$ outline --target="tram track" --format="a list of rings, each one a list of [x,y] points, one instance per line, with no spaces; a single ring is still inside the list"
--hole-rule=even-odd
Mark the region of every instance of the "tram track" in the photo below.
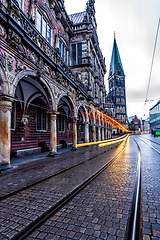
[[[72,166],[67,167],[64,169],[56,172],[56,173],[49,175],[49,176],[42,179],[34,182],[30,184],[27,184],[27,186],[22,187],[15,191],[8,193],[1,197],[0,196],[0,201],[4,200],[17,194],[32,187],[44,182],[48,180],[65,172],[74,168],[75,167],[79,166],[87,162],[92,160],[97,157],[103,154],[109,150],[114,148],[118,146],[116,145],[119,145],[119,143],[116,143],[115,146],[111,147],[111,148],[96,154],[91,157],[90,157],[86,160],[82,161],[79,163],[75,164]],[[38,165],[37,169],[41,168],[41,166],[39,167]],[[92,152],[92,150],[89,150],[89,152]],[[33,169],[36,169],[36,167],[33,167]]]
[[[33,222],[29,225],[23,230],[18,233],[18,234],[11,239],[15,240],[18,240],[25,239],[48,219],[66,204],[81,191],[98,176],[106,169],[115,162],[116,159],[125,151],[126,147],[126,144],[121,151],[106,164],[103,167],[93,174],[85,181],[78,186],[71,192],[65,196],[47,211],[42,214]],[[140,239],[140,214],[141,192],[141,168],[140,164],[141,160],[141,153],[140,148],[136,140],[133,138],[137,146],[138,150],[138,155],[137,174],[135,188],[132,202],[130,219],[128,224],[127,237],[128,240],[136,240]],[[67,169],[62,172],[65,172],[72,168]],[[77,164],[79,165],[83,164],[81,163],[82,164]],[[73,168],[76,166],[72,167]]]
[[[159,154],[160,154],[160,151],[159,150],[155,148],[151,145],[145,141],[138,137],[139,140],[143,142],[154,150]],[[147,140],[154,143],[155,144],[160,145],[160,144],[153,141],[149,139],[145,139]]]
[[[134,192],[133,196],[133,200],[131,206],[131,212],[128,224],[127,235],[127,240],[139,240],[140,238],[140,215],[141,195],[141,151],[139,146],[135,139],[133,138],[137,146],[138,150],[138,159],[137,170],[137,174]],[[13,240],[21,240],[26,238],[41,225],[66,204],[81,191],[99,175],[107,168],[125,151],[126,147],[127,146],[125,146],[120,153],[116,156],[108,163],[96,173],[83,183],[75,190],[70,194],[64,198],[61,202],[50,211],[48,212],[37,221],[38,222],[34,224],[28,229],[26,229]]]
[[[128,229],[127,240],[139,240],[140,238],[140,217],[141,209],[140,211],[141,205],[141,169],[141,151],[140,147],[134,137],[133,138],[137,146],[138,150],[138,159],[137,170],[137,174],[135,186],[133,198],[131,209],[130,219],[128,225]]]
[[[151,214],[151,212],[153,208],[153,206],[159,197],[159,158],[160,150],[155,147],[153,147],[155,143],[158,147],[160,144],[148,138],[146,138],[142,136],[136,136],[138,143],[140,147],[142,156],[141,155],[143,172],[142,177],[143,186],[142,195],[143,195],[141,203],[141,215],[142,213],[141,220],[141,239],[159,239],[160,237],[160,231],[156,232],[157,228],[158,230],[160,229],[160,225],[156,215],[152,215],[153,212],[155,213],[159,210],[158,206],[160,205],[155,206],[153,211]],[[156,231],[155,229],[155,225],[153,224],[156,224]],[[152,217],[154,216],[155,218]]]
[[[160,145],[160,143],[158,143],[150,139],[143,137],[140,138],[146,139],[146,140],[158,145]]]
[[[25,239],[48,219],[54,214],[58,211],[64,206],[74,197],[81,191],[107,168],[114,163],[115,160],[125,151],[126,147],[125,145],[124,148],[113,158],[105,165],[94,174],[91,175],[86,181],[81,184],[69,194],[61,199],[58,203],[53,206],[47,211],[44,213],[37,219],[31,224],[13,238],[11,239],[15,240],[18,240]],[[138,149],[138,155],[137,174],[135,186],[132,203],[131,206],[131,210],[130,219],[128,223],[127,236],[128,237],[124,239],[131,240],[139,240],[140,238],[141,225],[140,221],[141,207],[141,177],[141,149],[138,143],[135,139],[134,137],[133,137]],[[136,137],[140,140],[145,143],[157,152],[155,148],[138,137]]]
[[[123,153],[126,147],[126,144],[121,151],[115,156],[106,164],[93,174],[86,180],[82,183],[77,186],[74,190],[65,196],[47,211],[45,212],[33,222],[22,231],[18,233],[15,237],[11,238],[14,240],[17,240],[26,239],[27,236],[31,234],[34,230],[44,222],[51,216],[56,212],[69,201],[75,196],[91,182],[107,168]]]

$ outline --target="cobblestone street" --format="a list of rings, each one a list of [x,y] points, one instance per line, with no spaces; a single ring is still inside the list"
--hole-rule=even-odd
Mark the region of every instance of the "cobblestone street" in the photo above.
[[[0,206],[1,213],[0,234],[1,238],[5,240],[4,236],[10,239],[17,235],[18,232],[22,231],[25,227],[29,225],[42,215],[42,214],[48,210],[72,191],[102,166],[108,161],[113,158],[113,156],[121,150],[124,144],[121,144],[120,147],[109,151],[106,153],[99,155],[100,157],[95,158],[91,158],[99,153],[104,152],[104,149],[100,149],[98,152],[96,149],[90,153],[88,151],[83,155],[79,155],[79,161],[84,161],[82,157],[86,156],[86,161],[90,155],[91,160],[87,161],[83,164],[75,167],[61,174],[55,176],[26,190],[20,192],[13,196],[7,198],[1,201]],[[18,172],[15,176],[15,180],[21,178],[25,179],[26,173],[21,172],[20,176]],[[71,158],[72,154],[71,152],[69,160],[70,164],[74,165]],[[57,166],[60,166],[63,171],[65,166],[61,164]],[[31,169],[31,173],[35,175],[34,169]],[[9,185],[11,191],[13,191],[12,186],[13,185]],[[8,175],[6,175],[6,183],[8,178]],[[46,167],[49,168],[49,165],[46,164]],[[43,178],[46,174],[44,171]],[[67,161],[65,165],[68,165]],[[30,171],[28,172],[30,175]],[[3,184],[5,183],[3,180]],[[78,156],[75,157],[78,158]]]
[[[137,137],[136,139],[141,148],[142,158],[142,221],[142,231],[143,239],[146,240],[156,240],[160,239],[160,174],[159,176],[160,170],[160,155],[143,142],[141,142]],[[160,151],[160,145],[156,144],[156,143],[160,143],[160,139],[159,138],[155,138],[149,135],[147,136],[146,134],[145,138],[143,137],[139,138],[141,139],[155,148]],[[151,140],[152,141],[157,142],[155,143],[146,141],[146,138]]]
[[[125,142],[115,146],[102,148],[95,147],[81,148],[76,152],[68,151],[60,154],[52,160],[47,158],[36,161],[30,165],[29,161],[19,166],[8,171],[1,172],[0,180],[1,184],[1,194],[0,209],[1,213],[0,220],[0,239],[13,239],[27,227],[33,224],[45,214],[58,204],[70,194],[77,189],[96,172],[112,159],[114,160],[102,173],[91,182],[86,185],[84,189],[74,196],[64,205],[53,214],[27,237],[23,238],[28,240],[39,239],[58,239],[62,240],[71,239],[115,239],[117,240],[128,239],[128,235],[134,191],[137,174],[138,150],[134,138],[140,147],[141,155],[141,170],[142,180],[141,187],[142,191],[141,198],[140,225],[141,240],[156,240],[160,239],[160,181],[159,177],[160,165],[159,159],[160,149],[160,140],[149,135],[141,135],[131,137]],[[17,192],[12,195],[15,190]]]
[[[90,239],[119,239],[117,240],[125,239],[126,235],[127,224],[131,207],[136,174],[137,160],[136,152],[137,152],[136,146],[132,138],[125,152],[108,168],[94,181],[90,184],[70,202],[53,216],[49,220],[30,236],[26,239]]]

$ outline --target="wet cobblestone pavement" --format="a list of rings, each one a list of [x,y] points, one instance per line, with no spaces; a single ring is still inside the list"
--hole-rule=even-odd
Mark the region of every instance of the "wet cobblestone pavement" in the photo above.
[[[115,148],[105,152],[108,149],[94,147],[79,149],[78,152],[68,152],[58,155],[54,160],[48,158],[34,162],[24,164],[12,171],[0,173],[0,184],[1,190],[0,195],[1,199],[0,204],[0,239],[12,239],[27,226],[40,217],[44,213],[75,189],[91,175],[121,151],[125,144],[123,143]],[[136,177],[138,154],[138,149],[132,137],[130,137],[126,148],[122,154],[105,170],[93,181],[74,197],[48,220],[30,235],[26,240],[41,239],[58,239],[62,240],[73,239],[98,239],[114,239],[118,240],[127,239],[127,232],[132,200]],[[141,240],[155,240],[160,239],[160,138],[155,138],[150,135],[133,136],[141,148],[142,185],[141,214]],[[4,195],[38,181],[51,175],[55,176],[21,191],[10,197],[2,198]],[[69,171],[64,169],[72,167]],[[56,173],[64,171],[57,175]]]
[[[91,146],[86,148],[82,148],[78,149],[79,150],[75,152],[73,151],[68,151],[68,149],[64,150],[65,151],[55,157],[48,158],[48,157],[34,161],[28,161],[28,157],[27,160],[24,164],[21,164],[21,159],[15,159],[16,165],[19,166],[14,168],[9,171],[4,171],[0,172],[0,199],[5,196],[5,195],[18,190],[25,187],[29,185],[31,185],[45,178],[49,177],[58,173],[66,169],[79,164],[92,158],[101,154],[117,145],[117,144],[114,145],[108,146],[104,148],[100,148],[97,146]],[[35,156],[31,155],[30,158],[35,158]],[[112,154],[112,149],[108,154]],[[12,159],[13,166],[15,165],[13,160]],[[19,161],[19,165],[18,165],[18,161]]]
[[[135,138],[139,145],[141,149],[142,159],[142,214],[142,239],[145,240],[156,240],[160,239],[160,154],[159,154],[149,146],[147,144],[151,144],[150,145],[160,151],[160,138],[154,138],[153,136],[149,135],[143,135],[138,138],[138,137]],[[139,140],[141,139],[147,143],[146,145],[144,142],[143,142]],[[152,141],[152,142],[148,141],[145,140],[148,139]],[[154,140],[157,143],[153,143]]]
[[[130,215],[131,205],[135,183],[137,164],[137,148],[132,138],[131,137],[128,147],[121,156],[99,176],[65,206],[48,220],[27,238],[28,240],[37,239],[87,239],[126,239],[126,233],[128,220]]]
[[[0,210],[1,214],[0,223],[0,239],[11,239],[15,236],[27,226],[29,225],[42,215],[42,214],[48,210],[68,194],[74,189],[102,166],[108,161],[113,158],[113,156],[121,150],[124,144],[121,144],[117,149],[111,150],[106,153],[99,155],[98,157],[86,162],[71,169],[65,172],[27,189],[11,197],[5,199],[0,202]],[[83,159],[83,157],[92,156],[99,153],[103,151],[104,153],[104,149],[99,151],[96,148],[95,152],[87,153],[83,155],[79,155],[80,159]],[[22,178],[24,176],[19,174],[19,178]],[[33,172],[32,174],[37,174]],[[72,161],[71,159],[68,161]]]

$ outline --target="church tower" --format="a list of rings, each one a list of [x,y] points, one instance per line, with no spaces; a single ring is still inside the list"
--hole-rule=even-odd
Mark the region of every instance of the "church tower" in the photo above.
[[[110,68],[108,80],[109,82],[109,94],[113,101],[115,105],[115,119],[122,123],[122,124],[126,125],[127,114],[126,113],[126,102],[125,83],[125,76],[121,60],[117,44],[116,39],[114,34],[114,40],[112,54]]]

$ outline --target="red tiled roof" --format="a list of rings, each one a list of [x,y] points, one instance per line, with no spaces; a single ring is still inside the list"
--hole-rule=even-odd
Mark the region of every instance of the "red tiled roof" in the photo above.
[[[86,13],[87,12],[82,12],[78,13],[69,15],[70,19],[73,23],[73,24],[77,24],[83,22],[84,17]]]

